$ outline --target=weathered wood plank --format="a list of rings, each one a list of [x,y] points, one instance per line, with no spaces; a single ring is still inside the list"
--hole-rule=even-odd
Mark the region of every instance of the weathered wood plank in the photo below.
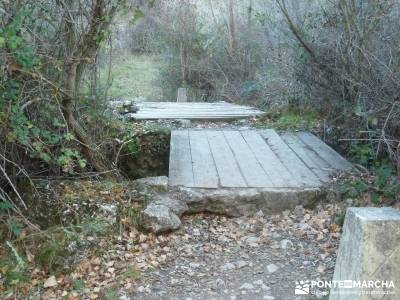
[[[184,103],[170,102],[157,102],[145,101],[143,102],[135,102],[135,105],[142,106],[142,107],[155,106],[159,107],[172,106],[191,106],[195,105],[200,106],[230,106],[245,107],[249,107],[244,105],[233,104],[225,102],[188,102]]]
[[[259,162],[256,158],[249,146],[239,131],[225,130],[223,133],[234,155],[248,187],[273,187],[271,180],[262,167]]]
[[[147,115],[162,116],[177,116],[181,115],[196,116],[211,116],[220,115],[224,116],[235,115],[249,115],[254,114],[250,112],[234,111],[214,111],[208,110],[210,111],[185,111],[157,112],[158,113],[150,112],[146,112],[138,113],[137,115],[143,116]]]
[[[162,116],[155,115],[147,116],[143,116],[137,115],[131,117],[137,120],[149,120],[170,119],[179,119],[200,120],[230,120],[247,118],[253,116],[251,115],[245,114],[247,115],[222,115],[210,116],[200,115],[196,116],[180,115],[168,116],[170,115]]]
[[[267,142],[276,155],[278,156],[280,160],[293,175],[297,181],[301,182],[305,186],[311,186],[315,187],[321,185],[321,182],[318,178],[291,149],[274,130],[267,129],[261,132],[262,136],[267,139]]]
[[[281,135],[282,138],[287,144],[303,161],[318,177],[318,178],[324,182],[329,182],[333,173],[333,170],[329,164],[318,156],[315,152],[311,150],[301,141],[297,135],[288,133]]]
[[[141,120],[148,119],[231,119],[244,118],[261,115],[265,113],[252,107],[238,105],[222,102],[213,103],[193,102],[188,103],[182,102],[139,102],[135,104],[138,108],[138,112],[129,115],[130,117]]]
[[[255,131],[246,130],[240,132],[248,144],[251,145],[251,149],[263,168],[265,172],[269,175],[273,183],[274,187],[300,187],[302,184],[296,181],[294,177],[279,159],[259,133]]]
[[[218,131],[206,130],[206,133],[219,177],[221,186],[224,187],[248,187],[241,173],[234,156],[224,136],[222,131]]]
[[[169,185],[174,186],[178,186],[180,185],[188,187],[194,187],[194,181],[192,163],[190,144],[189,135],[188,130],[176,130],[171,132],[170,158],[169,173]]]
[[[176,130],[172,132],[171,139],[169,182],[172,186],[180,185],[189,187],[214,188],[283,187],[289,188],[312,187],[317,187],[330,180],[330,174],[340,167],[351,165],[332,149],[326,146],[314,136],[305,133],[297,134],[285,134],[281,137],[273,130],[258,131],[254,130],[231,130],[192,129],[188,130]],[[341,164],[336,164],[338,157]]]
[[[314,135],[310,133],[306,132],[300,132],[302,133],[297,133],[298,137],[316,153],[324,160],[328,162],[330,166],[334,168],[334,169],[348,171],[352,169],[353,167],[351,163],[345,159],[343,157],[330,147]]]
[[[190,145],[191,149],[191,154],[193,165],[194,186],[198,187],[211,188],[217,188],[219,184],[219,181],[217,172],[207,137],[204,131],[198,130],[189,130]]]

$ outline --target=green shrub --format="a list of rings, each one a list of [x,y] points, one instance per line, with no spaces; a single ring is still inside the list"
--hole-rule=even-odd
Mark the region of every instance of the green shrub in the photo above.
[[[377,205],[380,204],[391,204],[399,200],[400,190],[400,183],[396,175],[395,169],[388,163],[382,162],[384,163],[375,163],[376,166],[372,168],[372,176],[367,176],[342,182],[339,187],[340,192],[344,195],[352,198],[356,198],[366,194],[372,203]]]

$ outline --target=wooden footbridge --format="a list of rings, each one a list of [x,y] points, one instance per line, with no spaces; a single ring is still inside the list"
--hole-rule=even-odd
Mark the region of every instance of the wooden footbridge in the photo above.
[[[232,130],[186,129],[172,131],[170,151],[169,174],[169,186],[176,186],[208,189],[245,188],[288,188],[299,189],[319,187],[330,181],[333,174],[338,171],[347,171],[352,169],[352,165],[335,151],[315,136],[307,132],[287,133],[280,135],[273,130]],[[132,117],[139,120],[157,119],[224,120],[245,118],[261,116],[264,112],[251,107],[236,105],[224,102],[209,103],[187,102],[186,89],[178,89],[178,102],[141,102],[136,104],[138,110]]]
[[[346,171],[352,168],[351,164],[331,148],[315,136],[307,132],[289,133],[279,135],[273,130],[219,130],[197,129],[187,129],[183,130],[173,130],[171,138],[170,163],[169,170],[169,185],[210,189],[227,188],[293,188],[318,187],[330,181],[333,174],[338,171]]]

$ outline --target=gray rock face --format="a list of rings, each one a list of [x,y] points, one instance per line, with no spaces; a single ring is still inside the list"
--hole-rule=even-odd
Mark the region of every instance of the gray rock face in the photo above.
[[[158,195],[156,196],[154,201],[153,202],[158,205],[162,205],[166,206],[171,209],[172,212],[179,216],[180,216],[184,213],[189,210],[188,206],[185,202],[174,199],[169,196],[170,195],[164,194],[166,195]]]
[[[178,193],[181,200],[188,204],[190,212],[199,212],[206,211],[214,213],[220,213],[232,216],[253,215],[261,210],[265,214],[279,213],[288,209],[293,209],[298,205],[311,206],[322,198],[326,197],[327,192],[319,188],[286,189],[266,188],[227,189],[216,189],[216,190],[180,187]]]
[[[138,184],[144,185],[152,188],[158,191],[165,192],[168,190],[168,177],[164,176],[159,176],[157,177],[148,177],[142,178],[135,180],[135,183]]]
[[[147,207],[143,212],[143,225],[145,229],[151,231],[155,233],[161,233],[170,231],[178,229],[181,225],[181,222],[178,216],[168,207],[164,205],[154,203],[150,203]]]
[[[149,213],[155,209],[165,211],[166,209],[176,217],[179,217],[186,212],[190,213],[207,212],[222,214],[235,217],[240,216],[261,215],[279,213],[283,211],[296,208],[300,211],[303,206],[312,206],[320,200],[326,197],[327,191],[322,188],[303,188],[299,189],[287,188],[237,188],[211,189],[180,187],[168,187],[168,177],[151,177],[139,179],[135,181],[136,184],[152,194],[153,200],[143,214],[146,222],[145,228],[154,232],[153,228],[157,228],[157,232],[160,232],[158,228],[160,221],[154,217],[154,213]],[[293,248],[290,242],[282,244],[282,248]],[[247,242],[253,246],[258,246],[257,242],[251,243]],[[157,223],[152,226],[150,219]],[[167,225],[168,229],[160,231],[173,230]],[[174,222],[176,228],[180,227]],[[170,220],[169,224],[173,224]]]
[[[346,215],[342,237],[340,243],[338,255],[333,279],[337,281],[348,280],[353,281],[352,287],[342,288],[335,288],[331,290],[330,300],[350,300],[373,299],[399,299],[400,295],[400,212],[390,208],[349,208]],[[394,287],[384,286],[381,284],[372,288],[354,286],[354,281],[359,282],[368,281],[394,283]],[[384,292],[388,292],[385,296]]]

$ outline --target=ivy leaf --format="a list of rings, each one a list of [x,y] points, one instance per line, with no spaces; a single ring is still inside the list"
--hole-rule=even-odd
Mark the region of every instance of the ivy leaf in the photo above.
[[[85,159],[79,159],[78,162],[79,167],[83,169],[84,168],[85,168],[87,163]]]
[[[377,204],[378,204],[382,201],[380,201],[380,197],[379,194],[374,192],[373,194],[372,192],[371,199],[372,203]]]
[[[8,226],[10,231],[17,237],[19,237],[21,233],[22,229],[22,225],[20,223],[14,222],[9,222]]]
[[[68,132],[69,133],[64,134],[64,136],[65,140],[70,141],[76,138],[74,136],[73,134]]]
[[[4,200],[0,202],[0,211],[5,211],[9,210],[13,207],[12,203],[6,200]]]
[[[132,24],[133,23],[135,23],[140,19],[146,15],[143,12],[143,11],[136,7],[133,12]]]

